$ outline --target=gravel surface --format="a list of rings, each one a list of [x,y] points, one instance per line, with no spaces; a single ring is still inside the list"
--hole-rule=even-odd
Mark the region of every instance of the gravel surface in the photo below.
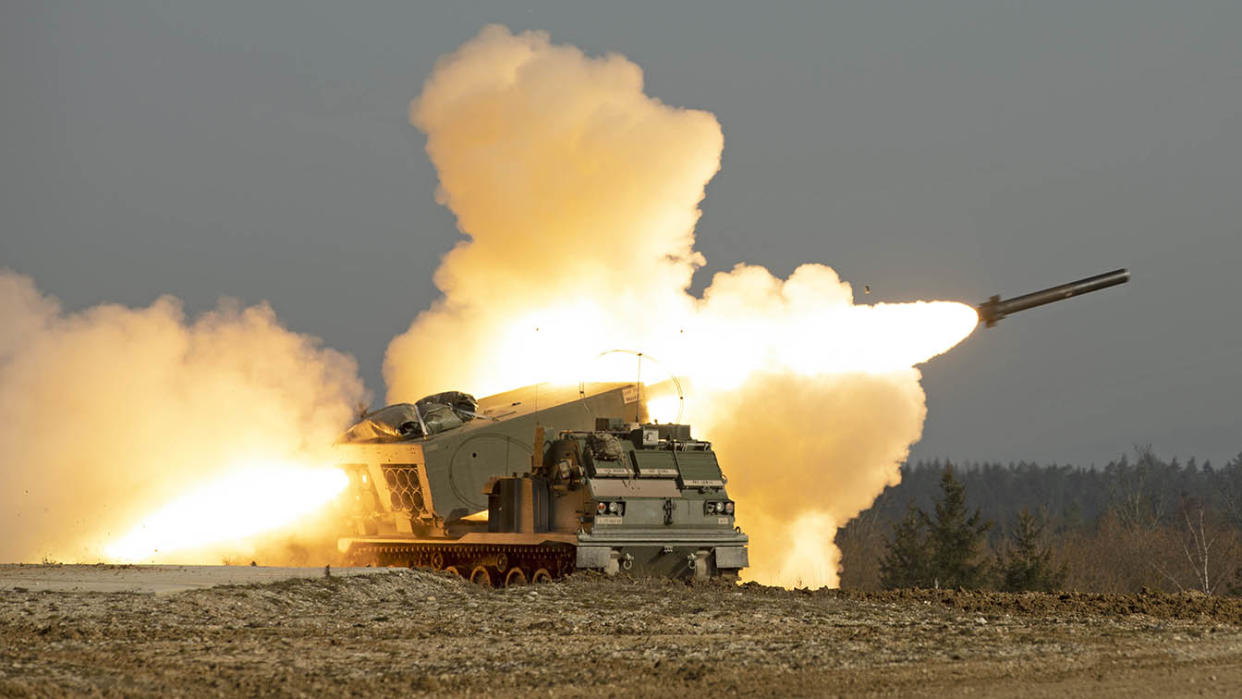
[[[271,582],[296,578],[312,578],[325,576],[325,567],[300,567],[173,565],[38,565],[0,564],[0,590],[45,590],[87,592],[140,592],[163,594],[230,584],[247,584]],[[385,569],[351,567],[327,569],[331,575],[341,576],[383,573]]]
[[[832,591],[788,591],[753,585],[705,584],[576,576],[560,583],[491,591],[429,572],[399,570],[376,575],[316,578],[155,594],[23,590],[0,590],[0,695],[341,694],[348,693],[466,695],[632,696],[742,693],[762,696],[883,694],[1063,696],[1070,693],[1103,696],[1236,695],[1242,684],[1242,599],[1187,595],[1062,595],[903,591],[869,594]]]

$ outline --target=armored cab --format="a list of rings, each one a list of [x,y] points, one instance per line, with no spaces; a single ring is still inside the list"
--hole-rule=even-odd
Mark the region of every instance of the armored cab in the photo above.
[[[726,480],[709,442],[693,438],[689,425],[649,423],[640,384],[587,384],[570,388],[530,387],[474,401],[467,393],[446,393],[376,411],[349,429],[338,447],[339,461],[350,477],[355,533],[340,540],[340,548],[356,564],[422,566],[456,573],[482,584],[502,585],[556,578],[580,569],[680,577],[735,576],[747,563],[747,537],[734,526],[734,504],[726,492]]]

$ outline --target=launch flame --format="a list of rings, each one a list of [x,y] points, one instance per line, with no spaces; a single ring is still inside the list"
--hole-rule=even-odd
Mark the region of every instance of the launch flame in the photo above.
[[[752,576],[760,581],[815,586],[836,584],[837,560],[831,541],[835,528],[868,507],[884,486],[899,481],[898,465],[921,434],[925,408],[916,365],[951,348],[971,332],[979,319],[973,308],[952,301],[854,305],[852,289],[827,266],[806,263],[785,280],[751,264],[717,274],[700,299],[687,292],[694,271],[706,261],[693,247],[699,202],[720,164],[723,138],[717,119],[705,111],[674,108],[644,94],[641,69],[620,55],[589,57],[574,47],[552,44],[544,32],[513,33],[493,25],[440,61],[411,108],[411,119],[427,136],[427,151],[441,178],[437,198],[456,214],[464,239],[444,259],[435,279],[445,297],[389,345],[384,370],[393,402],[462,386],[482,394],[545,380],[634,379],[633,361],[623,371],[600,364],[599,353],[618,347],[640,349],[695,387],[683,416],[716,442],[738,503],[738,518],[752,537]],[[799,544],[785,557],[797,531]]]
[[[338,495],[348,484],[348,476],[337,468],[311,468],[295,463],[257,463],[240,464],[230,475],[196,488],[166,505],[135,526],[128,534],[107,546],[103,552],[112,560],[135,562],[149,560],[161,554],[199,549],[214,545],[237,543],[250,537],[293,524],[300,518],[314,512]]]
[[[144,309],[104,305],[73,313],[63,312],[56,300],[42,295],[28,278],[0,270],[0,530],[0,561],[148,560],[157,547],[162,561],[219,563],[222,557],[251,550],[256,541],[251,537],[243,551],[230,551],[226,541],[284,523],[321,504],[334,481],[303,464],[316,464],[353,413],[351,406],[364,395],[353,360],[281,326],[270,308],[225,302],[214,310],[188,320],[175,299],[164,297]],[[188,551],[212,543],[212,556]]]

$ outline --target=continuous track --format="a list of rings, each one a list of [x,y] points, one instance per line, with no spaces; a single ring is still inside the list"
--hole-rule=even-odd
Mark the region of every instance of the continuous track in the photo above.
[[[443,544],[422,542],[403,544],[385,542],[373,544],[354,544],[349,553],[351,565],[420,568],[450,572],[484,586],[505,587],[532,582],[543,582],[562,578],[575,570],[574,547],[562,544],[526,545]]]

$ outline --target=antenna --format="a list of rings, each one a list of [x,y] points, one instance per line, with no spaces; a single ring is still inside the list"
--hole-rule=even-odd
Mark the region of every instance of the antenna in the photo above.
[[[536,382],[534,396],[534,408],[536,420],[536,424],[539,424],[538,408],[539,386],[539,382]],[[536,334],[540,331],[540,327],[536,326],[534,330]],[[536,340],[536,353],[538,353],[538,343]]]
[[[666,368],[654,357],[646,353],[624,348],[616,348],[601,352],[597,355],[597,359],[616,353],[631,354],[637,356],[637,384],[639,399],[639,406],[636,410],[636,421],[642,406],[641,379],[642,362],[644,358],[656,364],[668,377],[676,391],[678,402],[678,412],[675,422],[680,422],[684,414],[685,398],[683,387],[677,376]],[[585,396],[585,381],[579,381],[579,389],[580,397]]]
[[[533,436],[531,458],[531,474],[539,474],[542,472],[543,460],[543,446],[545,439],[545,429],[541,422],[538,406],[540,382],[536,382],[534,389],[534,415],[536,422]],[[534,331],[538,333],[541,329],[537,326]]]
[[[636,423],[640,421],[642,402],[642,384],[641,377],[643,353],[637,351],[637,365],[636,388],[637,396],[636,409],[636,416],[635,421]]]

